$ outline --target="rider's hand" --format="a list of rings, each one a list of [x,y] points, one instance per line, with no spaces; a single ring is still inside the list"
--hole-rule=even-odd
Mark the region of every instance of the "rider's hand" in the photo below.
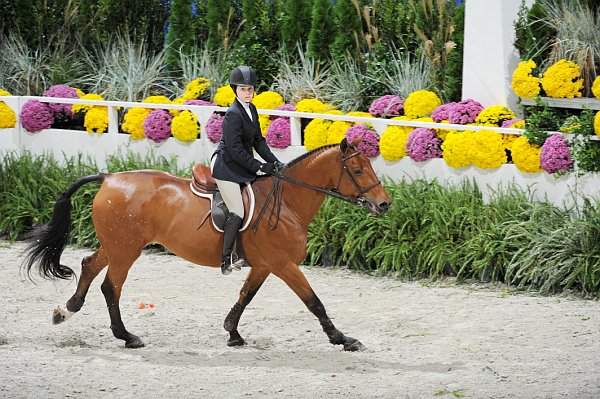
[[[282,171],[284,169],[285,165],[285,164],[279,161],[275,161],[274,163],[276,172],[277,171]]]
[[[260,165],[259,172],[262,172],[262,174],[268,175],[272,174],[275,168],[275,164],[273,163],[267,162]]]

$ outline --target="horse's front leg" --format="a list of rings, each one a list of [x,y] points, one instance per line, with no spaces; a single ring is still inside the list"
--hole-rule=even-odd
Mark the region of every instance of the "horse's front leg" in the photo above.
[[[247,277],[241,290],[239,298],[235,305],[234,305],[225,319],[224,324],[224,329],[230,333],[230,337],[227,343],[228,346],[240,346],[245,344],[244,340],[237,331],[238,323],[245,308],[251,301],[270,273],[270,271],[265,269],[259,269],[254,267],[250,269],[248,277]]]
[[[367,348],[358,340],[345,335],[336,328],[328,316],[322,303],[312,289],[306,278],[296,263],[290,262],[285,267],[273,273],[280,278],[297,294],[307,307],[318,319],[330,342],[335,345],[343,345],[345,351],[362,351]]]

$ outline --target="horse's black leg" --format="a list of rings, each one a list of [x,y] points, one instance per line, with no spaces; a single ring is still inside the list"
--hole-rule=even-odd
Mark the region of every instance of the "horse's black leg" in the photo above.
[[[65,321],[75,313],[79,311],[85,302],[85,298],[89,289],[90,285],[99,272],[109,263],[101,246],[94,254],[87,257],[82,260],[82,271],[75,294],[66,302],[66,311],[58,307],[54,311],[52,320],[54,324],[59,324]]]
[[[237,303],[232,308],[225,319],[224,324],[224,329],[230,333],[230,337],[227,343],[228,346],[240,346],[245,344],[245,341],[237,331],[238,323],[245,308],[251,301],[270,273],[268,270],[262,269],[252,268],[240,292],[240,296]]]
[[[328,316],[323,305],[312,289],[302,272],[296,264],[292,263],[288,263],[286,267],[273,273],[280,278],[297,294],[307,307],[318,319],[324,331],[327,335],[331,343],[335,345],[343,345],[345,351],[361,351],[367,348],[358,340],[345,335],[336,328]]]
[[[111,321],[111,330],[116,338],[124,340],[126,348],[137,348],[145,346],[143,341],[137,336],[127,331],[122,321],[120,312],[119,303],[122,288],[128,273],[128,269],[132,266],[133,261],[126,263],[114,263],[111,257],[109,267],[104,281],[100,287],[105,297]]]

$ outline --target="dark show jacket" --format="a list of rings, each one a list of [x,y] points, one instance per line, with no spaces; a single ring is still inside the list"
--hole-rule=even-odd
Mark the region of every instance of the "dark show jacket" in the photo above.
[[[273,154],[262,135],[256,108],[252,103],[249,104],[252,121],[240,101],[236,98],[225,114],[222,126],[222,136],[219,144],[215,152],[216,158],[212,174],[213,178],[240,183],[250,182],[256,179],[256,174],[262,163],[253,157],[253,148],[267,162],[276,162],[277,158]]]

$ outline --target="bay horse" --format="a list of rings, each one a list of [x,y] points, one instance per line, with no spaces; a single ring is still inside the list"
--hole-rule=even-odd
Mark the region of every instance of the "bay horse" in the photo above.
[[[56,202],[51,221],[33,232],[23,265],[29,275],[34,264],[45,279],[68,279],[74,277],[74,270],[60,263],[60,257],[68,242],[71,224],[71,196],[85,183],[102,182],[93,200],[92,219],[100,246],[92,255],[83,258],[81,273],[75,293],[66,303],[66,311],[58,307],[53,313],[53,324],[60,324],[81,309],[91,283],[104,268],[108,267],[101,289],[107,303],[112,333],[129,348],[144,347],[143,341],[126,329],[122,320],[119,305],[123,285],[134,262],[148,244],[158,243],[180,257],[195,264],[219,268],[223,237],[210,222],[197,227],[199,218],[209,210],[210,202],[193,194],[189,187],[191,180],[160,171],[140,170],[114,173],[101,173],[82,177],[68,188]],[[270,209],[253,215],[254,228],[243,231],[242,236],[246,259],[251,266],[238,298],[224,320],[224,329],[230,334],[227,346],[238,346],[246,344],[237,329],[242,313],[271,272],[286,283],[318,319],[330,342],[335,345],[343,345],[344,350],[355,351],[366,349],[361,342],[344,334],[336,328],[299,267],[306,254],[307,235],[309,224],[320,208],[326,196],[330,195],[365,207],[375,216],[387,212],[392,200],[379,181],[368,158],[357,148],[360,138],[350,142],[343,140],[340,144],[324,146],[301,155],[271,176],[257,178],[252,187],[255,193],[257,208]],[[262,213],[270,215],[261,222]]]

